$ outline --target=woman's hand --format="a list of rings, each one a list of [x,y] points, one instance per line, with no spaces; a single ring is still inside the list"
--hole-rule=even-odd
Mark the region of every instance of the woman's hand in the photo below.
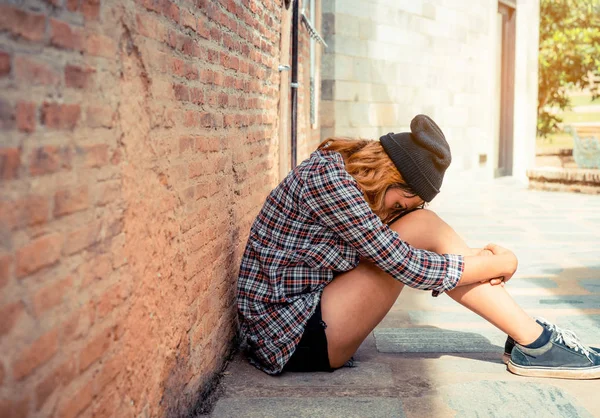
[[[464,268],[462,276],[457,286],[469,285],[475,283],[484,283],[488,282],[494,285],[501,285],[512,277],[516,270],[518,264],[516,256],[509,250],[494,244],[489,244],[482,250],[476,250],[470,255],[464,255]]]
[[[518,264],[517,258],[513,252],[507,249],[495,244],[489,243],[482,251],[487,251],[491,252],[495,256],[501,257],[504,259],[502,263],[503,269],[503,273],[501,277],[505,283],[510,280],[516,271]],[[497,280],[496,278],[491,280]]]
[[[481,283],[489,283],[492,285],[499,285],[504,286],[504,281],[502,277],[497,277],[497,278],[482,280]],[[473,255],[488,256],[493,256],[494,254],[491,250],[484,248],[482,249],[476,250],[475,254]]]

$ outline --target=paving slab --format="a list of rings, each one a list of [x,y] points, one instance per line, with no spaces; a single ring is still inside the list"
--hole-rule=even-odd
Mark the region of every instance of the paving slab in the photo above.
[[[600,273],[598,279],[587,279],[579,280],[578,282],[580,286],[581,286],[590,292],[595,293],[600,293]]]
[[[459,353],[484,352],[501,353],[507,336],[496,330],[481,329],[476,332],[468,332],[431,327],[429,328],[406,328],[402,329],[392,328],[375,328],[374,333],[378,351],[385,353]]]
[[[522,295],[516,294],[512,296],[518,304],[526,310],[548,308],[550,307],[558,309],[572,308],[581,309],[600,309],[600,297],[597,295],[546,295],[542,296],[530,295]],[[438,297],[436,302],[432,302],[432,306],[442,307],[451,306],[455,306],[456,302],[448,297]]]
[[[387,364],[372,362],[361,362],[359,367],[343,368],[333,373],[324,372],[316,373],[284,373],[278,376],[271,376],[264,373],[256,373],[257,370],[241,357],[236,365],[236,373],[227,379],[228,388],[233,389],[240,387],[307,387],[317,387],[362,386],[375,387],[392,385],[393,381],[391,370]]]
[[[455,417],[485,417],[506,418],[521,417],[552,418],[593,418],[592,414],[580,405],[576,399],[560,389],[549,385],[542,384],[496,381],[479,381],[441,387],[440,391],[447,400],[450,407],[456,411]],[[474,398],[473,393],[478,393]]]
[[[312,418],[319,417],[342,418],[362,418],[367,417],[378,418],[405,417],[401,400],[392,398],[352,398],[348,397],[330,398],[309,397],[307,398],[264,398],[242,399],[223,399],[218,402],[213,413],[213,417],[228,418],[237,418],[241,417],[254,418]]]
[[[554,280],[547,278],[514,278],[517,280],[512,280],[507,283],[510,289],[515,289],[538,288],[546,289],[557,288],[558,284]]]

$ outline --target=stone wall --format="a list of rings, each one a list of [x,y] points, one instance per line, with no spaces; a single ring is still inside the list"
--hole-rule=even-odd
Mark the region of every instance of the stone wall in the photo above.
[[[324,32],[331,47],[324,52],[323,77],[322,136],[336,135],[377,139],[383,134],[407,129],[413,116],[419,113],[429,114],[444,130],[453,152],[452,170],[471,170],[491,177],[497,165],[496,120],[499,92],[496,85],[498,77],[497,0],[474,1],[464,0],[429,1],[425,0],[330,0],[323,3]],[[535,110],[537,94],[537,28],[539,4],[537,0],[519,0],[517,4],[517,19],[515,123],[515,175],[524,178],[527,165],[533,163],[535,139]]]
[[[0,196],[0,409],[2,417],[25,416],[88,417],[183,416],[202,406],[203,396],[220,370],[236,334],[235,287],[238,266],[249,228],[266,195],[278,181],[278,115],[281,1],[135,0],[33,0],[0,4]],[[300,145],[315,137],[301,118]],[[307,31],[301,31],[302,55],[307,54]],[[301,74],[301,96],[306,96],[305,70]]]

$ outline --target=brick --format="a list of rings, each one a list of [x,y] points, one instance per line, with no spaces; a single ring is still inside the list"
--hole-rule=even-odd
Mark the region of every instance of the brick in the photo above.
[[[111,157],[111,164],[116,165],[117,165],[120,163],[122,156],[123,152],[118,148],[116,149],[115,149]]]
[[[193,30],[194,31],[196,31],[196,19],[194,15],[188,11],[186,10],[181,10],[180,16],[181,22],[183,26]]]
[[[95,315],[95,308],[93,302],[88,302],[85,306],[73,313],[61,326],[62,333],[61,338],[61,344],[64,345],[81,338],[87,335],[87,333],[94,323]]]
[[[183,153],[191,149],[194,141],[194,138],[190,136],[184,136],[179,138],[179,153]]]
[[[78,10],[79,8],[79,1],[81,0],[66,0],[66,7],[68,11],[74,12]]]
[[[47,311],[61,304],[65,295],[71,288],[73,284],[73,278],[69,276],[37,291],[33,297],[33,305],[36,316],[40,317]]]
[[[105,292],[101,297],[98,302],[96,306],[98,319],[100,320],[107,316],[113,310],[129,297],[129,293],[123,284],[119,283],[114,285]]]
[[[2,418],[27,418],[29,411],[29,398],[26,397],[21,399],[16,400],[12,398],[10,399],[0,399],[0,411],[2,411]]]
[[[100,254],[84,263],[78,267],[78,272],[82,280],[81,287],[84,288],[88,286],[93,282],[99,280],[106,280],[109,276],[113,269],[112,266],[111,254]],[[108,225],[107,230],[111,227]]]
[[[101,393],[101,400],[93,405],[93,409],[92,416],[95,418],[109,418],[119,415],[115,413],[118,408],[121,408],[122,397],[119,391],[115,387],[111,387]],[[96,392],[98,392],[99,382],[100,381],[96,380]],[[117,370],[117,373],[121,370]]]
[[[44,85],[55,86],[59,84],[60,79],[58,74],[48,65],[25,56],[17,56],[14,60],[14,75],[17,81],[29,85]]]
[[[0,318],[2,318],[2,321],[0,321],[0,337],[2,337],[10,332],[20,317],[24,312],[24,306],[23,302],[19,301],[19,302],[10,303],[0,308]]]
[[[210,39],[213,43],[217,44],[221,43],[222,35],[222,31],[219,27],[215,26],[213,26],[210,30]]]
[[[117,50],[116,42],[113,39],[103,35],[97,34],[92,34],[87,37],[85,44],[85,49],[87,53],[93,56],[103,57],[108,58],[115,58]]]
[[[88,126],[92,128],[111,128],[114,126],[115,112],[112,107],[108,106],[89,106],[86,111],[86,121]]]
[[[68,23],[54,19],[50,19],[50,44],[59,48],[81,51],[83,48],[83,37],[81,29],[70,26]]]
[[[66,147],[49,146],[45,146],[34,149],[30,155],[29,170],[31,175],[42,175],[70,169],[72,157],[70,148]]]
[[[98,206],[103,206],[113,202],[117,200],[121,193],[121,186],[120,182],[106,182],[98,186],[98,191],[97,195],[96,204]]]
[[[138,14],[136,17],[137,32],[141,35],[153,39],[160,41],[165,41],[167,38],[167,31],[164,25],[156,19],[151,15],[146,15]]]
[[[202,37],[206,39],[210,39],[210,31],[208,19],[205,19],[207,18],[203,16],[198,18],[196,28],[197,33]]]
[[[0,179],[5,180],[9,180],[18,178],[19,170],[21,162],[20,161],[21,150],[18,148],[0,148]]]
[[[15,273],[17,277],[22,278],[45,267],[53,264],[58,261],[61,252],[62,240],[61,236],[57,233],[53,233],[41,237],[34,240],[25,246],[19,249],[16,254],[16,269]]]
[[[39,410],[45,403],[49,396],[51,396],[57,388],[61,386],[65,387],[71,382],[76,375],[77,372],[76,359],[72,358],[66,361],[58,367],[39,383],[35,388],[36,398],[36,409]]]
[[[13,256],[9,254],[0,255],[0,290],[7,285],[10,279],[11,275],[11,271],[13,260]]]
[[[211,158],[201,162],[194,162],[189,164],[189,178],[194,178],[203,175],[214,174],[224,170],[226,167],[229,160],[227,156],[217,154],[217,156]]]
[[[85,371],[89,366],[102,357],[102,355],[109,349],[113,336],[112,328],[108,328],[89,340],[90,341],[79,354],[79,366],[80,372]]]
[[[31,41],[40,41],[44,38],[45,26],[45,15],[30,13],[8,5],[0,4],[0,31],[6,30],[15,35]]]
[[[198,78],[198,71],[195,65],[190,64],[185,66],[185,73],[184,75],[186,79],[191,80],[197,80]]]
[[[83,68],[78,66],[72,65],[66,65],[64,70],[65,82],[66,86],[70,88],[83,89],[87,88],[91,84],[94,73],[95,75],[95,70],[92,68]]]
[[[187,38],[183,43],[181,47],[182,52],[187,55],[191,56],[195,56],[199,55],[196,48],[196,42],[195,40],[191,38]]]
[[[195,190],[195,195],[196,199],[204,198],[209,197],[221,190],[220,186],[213,182],[207,182],[196,185]]]
[[[45,102],[42,107],[41,118],[42,123],[51,129],[66,130],[70,130],[74,129],[80,117],[81,110],[79,104],[67,104],[51,103]]]
[[[128,260],[125,253],[125,238],[123,234],[119,236],[114,238],[110,245],[110,249],[113,260],[113,268],[116,269],[126,264]]]
[[[9,75],[11,68],[11,59],[9,54],[3,51],[0,51],[0,77],[3,77]]]
[[[43,196],[25,195],[14,200],[0,200],[0,220],[9,230],[13,230],[27,226],[39,224],[47,222],[49,215],[49,202],[47,198]]]
[[[179,7],[174,3],[172,3],[168,1],[164,1],[164,9],[163,14],[168,18],[172,20],[176,23],[179,23]]]
[[[195,138],[194,149],[200,152],[215,152],[220,150],[221,146],[219,138],[211,137],[213,138],[206,138],[199,137]]]
[[[76,393],[70,394],[63,393],[63,398],[60,402],[59,411],[56,416],[63,418],[74,418],[80,415],[92,402],[94,394],[94,381],[92,380],[81,387]]]
[[[74,230],[68,233],[63,248],[63,254],[67,255],[71,255],[83,250],[98,242],[100,239],[100,235],[102,223],[100,220],[94,221],[80,228]]]
[[[124,357],[119,355],[116,355],[109,360],[104,362],[102,368],[97,376],[96,381],[95,392],[99,393],[105,388],[107,384],[114,380],[119,373],[120,372],[126,369],[126,363]]]
[[[54,216],[58,217],[87,209],[89,205],[89,198],[87,186],[81,186],[76,188],[57,191],[54,198]]]
[[[14,128],[15,124],[15,110],[12,105],[12,104],[0,98],[0,129],[9,130]]]
[[[173,58],[171,61],[171,69],[174,74],[178,76],[183,77],[185,73],[185,65],[183,61],[181,59],[177,58]]]
[[[107,218],[106,223],[105,233],[104,237],[107,238],[112,237],[119,234],[123,231],[123,217],[121,213],[117,213]]]
[[[80,148],[79,151],[83,153],[84,159],[84,166],[93,168],[102,167],[109,163],[109,154],[108,145],[104,144],[97,144]]]
[[[190,101],[195,104],[204,104],[204,94],[202,90],[197,88],[193,88],[189,90],[190,94]]]
[[[23,351],[13,365],[13,375],[16,381],[21,380],[31,374],[35,369],[44,364],[54,356],[58,349],[58,330],[55,329],[48,332],[39,338]]]
[[[34,103],[24,102],[18,102],[16,109],[16,120],[17,126],[20,131],[29,133],[35,131],[36,121],[36,106]]]
[[[100,0],[81,0],[80,10],[86,20],[95,20],[99,18],[100,12]]]
[[[176,99],[182,101],[189,101],[190,97],[189,96],[189,92],[187,87],[183,85],[179,84],[174,84],[173,87],[173,93]]]

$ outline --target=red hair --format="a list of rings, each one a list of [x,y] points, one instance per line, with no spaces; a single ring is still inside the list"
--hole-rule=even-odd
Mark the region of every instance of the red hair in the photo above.
[[[401,211],[385,208],[385,194],[391,188],[398,188],[404,191],[408,198],[417,195],[404,181],[400,173],[386,153],[379,141],[371,140],[358,140],[332,137],[327,139],[320,144],[317,149],[337,152],[341,154],[344,160],[346,170],[357,182],[367,202],[375,214],[384,222],[390,221],[398,215]]]

